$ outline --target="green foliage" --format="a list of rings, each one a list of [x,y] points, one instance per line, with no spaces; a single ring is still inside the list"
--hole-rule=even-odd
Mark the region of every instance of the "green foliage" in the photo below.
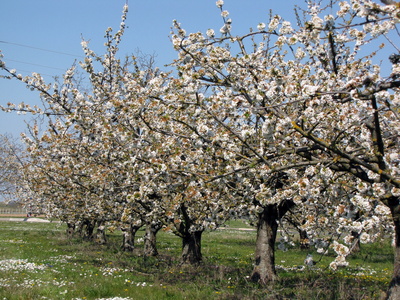
[[[349,257],[350,267],[333,272],[329,270],[328,265],[334,258],[333,253],[322,257],[312,251],[301,251],[296,244],[285,252],[277,250],[276,261],[280,280],[272,286],[262,287],[250,282],[249,278],[253,265],[255,231],[234,229],[240,227],[240,221],[235,221],[224,229],[204,233],[202,247],[204,263],[196,267],[179,265],[181,242],[175,235],[165,232],[159,232],[158,239],[159,257],[146,258],[141,255],[143,231],[138,231],[135,253],[120,252],[121,237],[118,232],[108,235],[109,245],[101,246],[79,240],[68,240],[65,236],[65,225],[53,223],[1,222],[0,238],[2,242],[0,250],[0,299],[94,299],[118,297],[134,299],[306,299],[379,299],[386,288],[392,271],[393,255],[389,243],[378,243],[371,245],[362,245],[361,252]],[[313,267],[305,268],[303,262],[308,253],[312,253],[317,264]]]

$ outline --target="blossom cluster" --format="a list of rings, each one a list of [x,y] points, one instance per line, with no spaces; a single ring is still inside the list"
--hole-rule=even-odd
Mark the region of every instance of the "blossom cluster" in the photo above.
[[[272,14],[268,21],[258,23],[257,30],[236,38],[222,0],[215,4],[220,9],[223,23],[218,37],[212,28],[205,33],[187,33],[178,21],[174,20],[171,39],[178,58],[171,64],[177,72],[168,73],[152,67],[143,69],[136,58],[127,59],[125,66],[117,56],[118,47],[124,31],[127,8],[125,6],[119,31],[113,35],[111,28],[106,31],[106,55],[100,56],[90,50],[87,41],[81,44],[86,57],[80,65],[90,79],[91,91],[83,91],[74,83],[75,67],[67,71],[60,86],[46,84],[38,73],[24,79],[1,64],[10,76],[41,92],[46,108],[32,108],[22,103],[18,106],[11,104],[3,110],[40,113],[48,117],[49,127],[41,133],[36,125],[31,127],[32,136],[23,136],[31,158],[24,172],[29,188],[49,215],[59,218],[75,228],[97,229],[101,233],[109,226],[123,229],[126,244],[136,225],[147,224],[153,233],[162,228],[172,231],[185,241],[200,236],[204,230],[216,228],[229,218],[246,217],[262,231],[268,226],[276,232],[278,225],[293,224],[305,233],[321,254],[329,249],[323,234],[329,233],[337,239],[330,245],[337,255],[331,266],[332,270],[347,265],[346,257],[352,244],[357,240],[368,243],[400,226],[389,219],[399,208],[400,180],[399,137],[399,63],[394,62],[389,73],[379,66],[381,59],[370,47],[380,49],[381,36],[394,31],[400,15],[399,6],[380,6],[370,1],[341,1],[335,15],[332,1],[327,7],[309,2],[305,10],[304,20],[296,25]],[[285,250],[287,241],[281,240],[277,248]],[[106,269],[104,274],[113,274],[118,270]],[[263,241],[257,241],[256,254],[259,248]]]

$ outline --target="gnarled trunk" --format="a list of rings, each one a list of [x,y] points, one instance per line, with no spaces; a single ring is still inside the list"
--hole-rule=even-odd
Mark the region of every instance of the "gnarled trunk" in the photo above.
[[[187,232],[182,238],[182,251],[181,262],[184,264],[198,264],[202,262],[201,245],[201,239],[203,231],[202,229],[201,231]]]
[[[136,226],[132,224],[130,224],[128,225],[122,226],[121,228],[123,239],[123,241],[121,247],[122,251],[128,252],[132,252],[134,249],[134,241],[136,233],[141,227],[141,225],[138,225]]]
[[[255,258],[255,265],[251,276],[251,280],[264,285],[277,279],[277,275],[275,267],[275,245],[278,226],[278,222],[286,213],[290,208],[294,206],[294,202],[290,200],[285,200],[278,205],[276,204],[266,205],[263,210],[258,216]]]
[[[161,224],[157,223],[155,224],[151,223],[146,225],[146,227],[144,239],[144,256],[157,256],[158,254],[156,243],[156,236],[157,232],[161,229]]]
[[[74,223],[67,222],[67,228],[66,233],[68,238],[72,238],[73,237],[75,233],[75,229],[76,227]]]
[[[276,205],[267,205],[258,217],[256,245],[255,258],[255,265],[251,277],[252,281],[264,284],[277,279],[277,276],[275,268],[275,244],[278,226],[278,220],[279,220],[277,212]]]
[[[309,238],[307,233],[308,232],[300,228],[298,230],[299,234],[300,244],[300,249],[302,250],[306,250],[310,248],[310,243]]]
[[[103,221],[99,221],[98,224],[95,236],[94,235],[94,240],[97,244],[102,245],[106,244],[107,242],[106,236],[104,223]]]
[[[204,229],[194,231],[190,229],[194,225],[194,221],[190,217],[186,207],[183,203],[180,208],[180,212],[182,216],[182,220],[176,228],[177,230],[177,235],[182,238],[182,245],[181,264],[198,264],[202,262],[201,245],[201,239]]]
[[[79,233],[80,237],[86,240],[92,240],[93,238],[93,234],[95,226],[95,221],[91,221],[87,219],[83,219],[85,220],[80,221],[77,232]]]

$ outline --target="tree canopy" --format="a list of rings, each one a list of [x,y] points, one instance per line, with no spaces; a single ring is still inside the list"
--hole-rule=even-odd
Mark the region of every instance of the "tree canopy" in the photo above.
[[[98,222],[98,226],[119,226],[128,222],[147,223],[155,232],[163,226],[181,237],[183,242],[182,262],[197,263],[201,261],[201,233],[207,229],[214,229],[230,217],[248,217],[257,227],[255,266],[251,278],[262,284],[275,280],[274,253],[278,226],[282,226],[289,212],[302,217],[300,228],[314,239],[321,253],[327,251],[326,233],[334,241],[329,245],[338,255],[330,267],[346,266],[346,257],[356,241],[371,242],[384,233],[395,232],[395,266],[389,296],[396,299],[400,292],[400,189],[399,118],[400,54],[396,44],[399,34],[396,26],[400,17],[400,4],[393,2],[380,5],[371,1],[307,1],[305,7],[296,8],[295,23],[272,14],[269,20],[242,36],[235,36],[223,0],[216,1],[224,22],[219,35],[213,30],[188,34],[177,21],[173,21],[172,43],[178,54],[170,73],[154,68],[140,68],[134,56],[123,61],[116,55],[124,32],[128,6],[124,7],[121,26],[114,35],[110,27],[106,32],[106,52],[102,57],[93,52],[85,40],[82,45],[86,58],[80,65],[90,81],[90,88],[85,92],[74,82],[75,66],[66,73],[61,84],[46,84],[38,73],[24,78],[0,62],[10,79],[16,79],[41,92],[43,107],[10,104],[2,109],[6,111],[25,111],[46,116],[48,124],[44,133],[32,127],[32,137],[25,136],[31,158],[27,171],[31,190],[45,202],[50,211],[70,223],[81,221]],[[384,47],[393,47],[393,54],[386,58],[379,55]]]

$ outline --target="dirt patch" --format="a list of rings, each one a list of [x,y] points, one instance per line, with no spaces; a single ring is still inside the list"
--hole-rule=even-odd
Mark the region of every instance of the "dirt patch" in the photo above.
[[[26,214],[0,214],[0,217],[26,217]]]
[[[17,214],[19,213],[14,214],[12,213],[8,214],[0,213],[0,217],[27,217],[27,214]],[[32,217],[46,217],[43,215],[32,215]]]

